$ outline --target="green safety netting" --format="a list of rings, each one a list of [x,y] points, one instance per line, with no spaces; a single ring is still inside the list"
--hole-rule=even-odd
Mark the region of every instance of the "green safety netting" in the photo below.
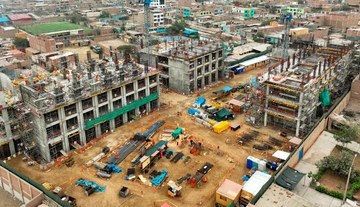
[[[97,118],[88,121],[85,125],[85,129],[88,129],[98,124],[103,122],[108,121],[117,117],[118,116],[128,112],[137,108],[158,98],[159,96],[160,95],[156,92],[144,98],[133,102],[121,108],[115,110]]]
[[[234,201],[233,201],[226,207],[234,207]]]
[[[330,104],[330,97],[328,89],[324,89],[320,94],[320,100],[323,107],[329,106]]]

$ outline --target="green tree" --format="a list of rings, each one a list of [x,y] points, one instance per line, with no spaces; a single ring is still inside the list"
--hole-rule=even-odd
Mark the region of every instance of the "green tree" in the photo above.
[[[321,168],[324,169],[328,169],[335,173],[339,175],[345,176],[348,174],[350,166],[352,162],[352,154],[348,151],[343,150],[341,153],[340,157],[330,156],[325,157],[316,164],[319,169]],[[353,172],[352,175],[353,178],[355,176],[355,172]]]
[[[336,140],[337,141],[342,143],[344,147],[347,143],[353,142],[351,141],[356,141],[360,134],[360,129],[358,126],[354,125],[347,126],[343,125],[340,128],[340,130],[336,132],[334,137]]]
[[[69,18],[70,22],[74,24],[79,24],[81,22],[87,23],[88,21],[88,19],[87,18],[82,16],[82,15],[78,13],[74,13],[70,15]]]
[[[179,20],[181,21],[177,21],[172,24],[168,29],[167,27],[167,33],[170,35],[179,35],[181,31],[183,31],[187,25],[184,19]]]
[[[254,35],[253,40],[256,42],[263,43],[264,41],[264,33],[260,32],[258,32]]]
[[[15,37],[15,38],[13,42],[13,43],[16,47],[16,48],[20,49],[18,48],[25,48],[29,47],[29,41],[25,38],[21,38]]]
[[[261,22],[261,26],[266,26],[270,24],[270,22],[274,21],[272,20],[266,20]]]
[[[100,18],[110,18],[111,17],[110,13],[106,11],[102,11],[99,17]]]

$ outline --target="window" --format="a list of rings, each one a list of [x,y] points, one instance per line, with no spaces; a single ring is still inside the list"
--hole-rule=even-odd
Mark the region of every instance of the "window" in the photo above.
[[[130,95],[126,97],[127,104],[128,104],[132,103],[135,99],[134,94]]]
[[[198,69],[197,70],[197,74],[199,77],[202,73],[202,69],[200,68]]]
[[[83,110],[85,110],[92,107],[93,106],[92,102],[92,98],[88,98],[90,99],[86,99],[82,101],[82,106]]]
[[[64,107],[65,115],[65,116],[69,116],[76,113],[76,104],[72,104],[68,106],[66,106]]]
[[[146,96],[146,92],[145,89],[143,90],[138,92],[138,96],[140,100],[141,99],[145,97]]]
[[[114,110],[122,107],[122,100],[120,99],[118,100],[117,100],[113,102],[113,106]]]
[[[227,201],[227,198],[224,196],[220,195],[220,199],[224,201]]]
[[[201,65],[202,63],[202,59],[200,58],[198,59],[197,60],[197,65]]]
[[[112,90],[113,99],[114,98],[115,98],[121,95],[121,88],[116,88]]]
[[[130,93],[130,92],[134,91],[134,84],[132,83],[130,83],[125,86],[126,92],[126,93]]]
[[[142,80],[138,80],[138,87],[139,89],[145,87],[145,79],[140,79]]]
[[[67,129],[69,131],[74,129],[78,127],[78,122],[77,117],[73,117],[75,118],[72,118],[66,121]]]
[[[157,86],[150,88],[150,94],[153,94],[157,92]]]
[[[59,120],[58,111],[57,110],[47,113],[44,115],[45,123],[48,124],[56,121]]]
[[[218,63],[218,67],[221,67],[222,65],[222,60],[219,60]]]
[[[107,101],[107,93],[105,92],[106,93],[99,94],[98,97],[98,102],[99,104],[103,103]]]
[[[216,53],[212,53],[212,60],[215,60],[216,58]]]
[[[206,63],[209,62],[209,55],[207,56],[205,56],[205,61]]]
[[[205,68],[205,73],[208,73],[209,71],[209,65],[206,65]]]
[[[108,113],[108,105],[104,105],[104,106],[99,107],[99,116],[106,115],[104,114]]]
[[[83,117],[84,121],[86,122],[90,120],[94,119],[94,112],[92,111],[90,111],[85,113],[84,112]]]
[[[219,57],[222,57],[222,51],[219,51],[218,54]]]

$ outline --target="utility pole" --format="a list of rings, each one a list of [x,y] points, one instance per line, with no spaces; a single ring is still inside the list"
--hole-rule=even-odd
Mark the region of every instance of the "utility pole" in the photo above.
[[[342,205],[344,204],[346,200],[346,196],[349,183],[352,169],[356,158],[357,156],[357,154],[355,154],[352,162],[349,169],[347,180],[344,192],[343,198]]]

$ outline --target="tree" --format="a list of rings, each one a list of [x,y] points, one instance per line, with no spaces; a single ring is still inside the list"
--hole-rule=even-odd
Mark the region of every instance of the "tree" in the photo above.
[[[88,22],[87,18],[83,17],[81,14],[77,13],[74,13],[70,15],[69,18],[70,22],[74,24],[80,24],[78,23],[83,22],[87,23]]]
[[[29,41],[25,38],[21,38],[15,37],[14,42],[13,40],[13,44],[17,47],[15,48],[25,48],[29,47]]]
[[[336,132],[334,137],[336,140],[336,141],[340,142],[345,146],[346,144],[356,140],[360,134],[360,129],[358,126],[354,125],[347,126],[343,125],[339,128],[341,129],[337,132]]]
[[[266,26],[270,24],[270,22],[274,21],[272,20],[266,20],[261,22],[261,26]]]
[[[179,35],[181,31],[183,31],[187,25],[185,21],[185,20],[182,19],[182,20],[174,22],[168,29],[167,27],[167,33],[170,35]]]
[[[99,17],[100,18],[110,18],[111,17],[110,13],[106,11],[102,11]]]
[[[330,156],[325,157],[321,160],[315,165],[320,169],[329,169],[333,172],[339,175],[345,176],[348,174],[350,166],[352,162],[352,155],[349,151],[343,150],[341,153],[340,157]],[[352,177],[356,176],[355,175],[353,171]]]
[[[254,35],[253,40],[256,42],[263,43],[264,41],[264,33],[260,32],[258,32]]]

